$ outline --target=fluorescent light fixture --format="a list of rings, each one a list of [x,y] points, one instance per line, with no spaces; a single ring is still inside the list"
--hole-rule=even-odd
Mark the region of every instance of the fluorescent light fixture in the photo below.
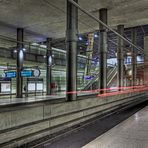
[[[81,37],[79,37],[79,40],[82,41],[84,39]]]
[[[15,48],[14,53],[17,53],[17,50]]]
[[[96,38],[99,36],[96,34],[93,36]]]
[[[20,60],[22,60],[24,58],[24,54],[22,50],[20,50],[19,55]]]
[[[26,49],[25,48],[22,49],[25,53]]]

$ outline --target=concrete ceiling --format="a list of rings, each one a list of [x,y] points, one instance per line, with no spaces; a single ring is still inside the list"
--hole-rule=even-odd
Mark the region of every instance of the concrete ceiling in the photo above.
[[[16,38],[16,28],[19,27],[25,28],[25,40],[32,41],[44,41],[46,37],[61,38],[65,36],[66,16],[66,0],[0,0],[0,35],[3,35],[11,37]],[[143,25],[148,24],[148,0],[79,0],[79,4],[94,15],[99,17],[98,10],[101,8],[108,8],[108,24],[113,27],[119,24],[125,24],[125,27],[129,27]],[[79,32],[82,33],[98,29],[98,23],[91,19],[87,16],[80,12],[79,15]]]

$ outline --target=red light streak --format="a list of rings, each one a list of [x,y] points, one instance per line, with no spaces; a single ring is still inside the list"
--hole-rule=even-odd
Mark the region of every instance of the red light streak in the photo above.
[[[88,90],[77,91],[65,92],[65,94],[72,94],[87,93],[99,93],[101,91],[114,91],[112,92],[108,92],[101,94],[97,94],[97,97],[101,97],[112,96],[121,94],[125,94],[133,92],[137,92],[144,91],[148,90],[148,87],[143,85],[139,86],[133,86],[119,87],[114,87],[102,89]],[[120,89],[121,91],[118,90]]]

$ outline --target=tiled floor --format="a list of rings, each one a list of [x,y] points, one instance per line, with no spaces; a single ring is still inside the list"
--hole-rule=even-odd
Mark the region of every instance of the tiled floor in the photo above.
[[[84,146],[83,148],[148,148],[148,106],[147,106],[126,120],[116,126],[104,134],[100,136],[93,141]]]

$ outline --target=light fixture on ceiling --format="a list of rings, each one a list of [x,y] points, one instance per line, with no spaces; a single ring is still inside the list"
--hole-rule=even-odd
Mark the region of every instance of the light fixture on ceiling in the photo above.
[[[83,40],[83,39],[80,35],[78,39],[81,41]]]
[[[25,52],[26,50],[26,48],[21,49]]]

